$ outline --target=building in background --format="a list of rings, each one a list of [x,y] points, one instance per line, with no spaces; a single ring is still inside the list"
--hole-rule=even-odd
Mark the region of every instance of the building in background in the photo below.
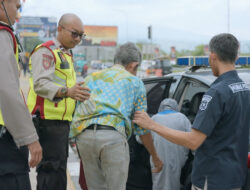
[[[57,28],[57,19],[54,17],[40,17],[26,16],[22,16],[18,21],[16,24],[16,30],[18,34],[26,52],[26,54],[28,54],[32,51],[35,46],[41,43],[52,39],[56,36]]]
[[[162,56],[160,50],[159,45],[156,44],[142,43],[142,47],[141,50],[143,55],[143,59],[151,60],[152,59]]]
[[[209,45],[204,45],[204,52],[205,56],[208,56],[209,54]]]
[[[28,37],[36,37],[41,38],[42,41],[44,37],[46,41],[48,38],[52,38],[56,36],[57,26],[57,21],[55,17],[38,17],[22,16],[17,23],[16,28],[21,38]]]
[[[173,46],[171,47],[170,56],[170,63],[173,65],[177,64],[176,63],[176,50],[175,46]]]
[[[84,31],[86,35],[86,39],[82,40],[82,43],[75,48],[74,51],[77,55],[81,55],[81,60],[84,59],[84,61],[89,62],[93,60],[102,60],[104,61],[109,60],[109,61],[113,59],[116,50],[118,37],[118,26],[106,26],[84,25]],[[20,37],[21,42],[24,46],[25,51],[29,54],[33,49],[37,45],[41,43],[52,39],[56,37],[57,27],[57,18],[53,17],[41,17],[23,16],[17,21],[16,29]]]

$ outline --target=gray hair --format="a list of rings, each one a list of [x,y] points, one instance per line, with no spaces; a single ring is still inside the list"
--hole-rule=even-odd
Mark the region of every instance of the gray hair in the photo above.
[[[209,46],[209,48],[211,52],[216,54],[221,61],[228,62],[235,62],[236,59],[238,54],[239,44],[239,43],[236,37],[231,34],[226,33],[222,33],[213,37],[210,41]]]
[[[141,53],[139,49],[138,49],[134,43],[129,42],[122,45],[118,48],[114,57],[114,64],[120,64],[124,66],[125,66],[133,62],[141,62]]]
[[[164,99],[162,102],[161,102],[159,107],[158,112],[161,112],[165,110],[170,109],[178,112],[179,110],[178,105],[176,101],[176,100],[169,98]]]

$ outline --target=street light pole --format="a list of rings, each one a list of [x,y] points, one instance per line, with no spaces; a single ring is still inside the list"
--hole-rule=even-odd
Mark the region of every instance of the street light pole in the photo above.
[[[148,27],[148,38],[150,41],[150,52],[149,59],[152,59],[153,57],[153,49],[152,45],[153,47],[152,34],[152,25],[151,25],[149,26]]]

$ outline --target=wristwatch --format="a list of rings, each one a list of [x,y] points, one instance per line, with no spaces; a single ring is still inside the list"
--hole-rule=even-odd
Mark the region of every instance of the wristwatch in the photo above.
[[[68,88],[66,87],[62,87],[60,91],[62,93],[63,97],[67,97],[66,94],[67,96]]]

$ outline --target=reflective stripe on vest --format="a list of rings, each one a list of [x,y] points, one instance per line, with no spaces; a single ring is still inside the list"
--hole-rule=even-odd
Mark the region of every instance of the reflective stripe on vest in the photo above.
[[[17,66],[20,73],[20,68],[18,62],[19,58],[18,51],[18,47],[15,36],[14,35],[11,29],[8,27],[4,25],[1,25],[1,22],[0,25],[0,30],[4,30],[8,31],[11,35],[13,40],[13,45],[14,47],[13,50],[16,58]],[[2,116],[1,109],[0,111],[0,125],[4,125],[4,121]]]
[[[72,121],[72,115],[74,111],[75,107],[75,100],[69,98],[65,98],[57,103],[52,102],[45,98],[40,97],[35,93],[33,84],[33,80],[32,75],[29,80],[30,84],[30,88],[27,101],[28,107],[32,115],[35,115],[38,110],[42,119],[55,120],[65,120]],[[56,48],[53,41],[49,41],[43,44],[42,44],[35,48],[31,55],[35,52],[42,47],[48,48],[52,53],[54,57],[55,63],[55,70],[53,78],[53,83],[60,87],[66,87],[70,88],[74,86],[76,82],[76,76],[73,63],[72,56],[68,54],[62,52],[60,48]],[[62,62],[58,54],[62,55],[67,61],[70,67],[66,68],[61,68]],[[30,57],[29,68],[32,73],[32,69],[31,58]]]

